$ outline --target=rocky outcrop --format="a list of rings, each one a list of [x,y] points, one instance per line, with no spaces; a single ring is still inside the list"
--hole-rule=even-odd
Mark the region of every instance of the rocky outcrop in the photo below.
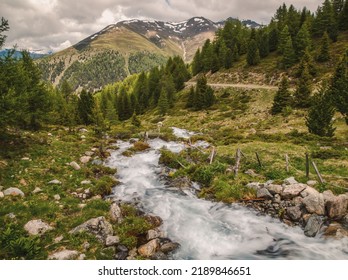
[[[149,258],[153,256],[158,249],[160,248],[160,244],[159,239],[154,239],[143,245],[138,248],[138,253],[143,257]]]
[[[10,188],[9,188],[3,191],[3,194],[6,196],[19,196],[23,197],[26,195],[21,190],[17,188],[12,187]]]
[[[292,177],[285,180],[282,185],[276,185],[269,181],[265,183],[254,182],[247,185],[247,187],[256,190],[257,194],[258,200],[243,202],[249,206],[254,208],[259,211],[272,216],[276,218],[280,218],[283,222],[289,225],[298,225],[303,228],[307,236],[314,237],[319,231],[323,231],[332,221],[338,221],[342,228],[348,228],[348,194],[334,195],[331,191],[327,191],[320,193],[312,187],[306,184],[299,183]],[[337,237],[343,236],[344,229],[337,230],[338,234],[334,234]],[[310,182],[313,186],[316,182]],[[329,230],[330,233],[335,230]],[[332,237],[333,234],[327,234]]]
[[[111,204],[109,212],[110,217],[113,223],[114,222],[122,222],[123,218],[121,209],[117,203],[115,202]]]
[[[108,236],[112,236],[113,234],[113,230],[112,225],[108,222],[106,221],[105,217],[101,216],[101,217],[94,218],[89,220],[82,224],[76,227],[69,232],[71,234],[75,234],[83,232],[87,232],[94,235],[100,240],[105,243]]]
[[[42,235],[46,232],[53,229],[53,228],[46,223],[40,219],[38,220],[32,220],[28,222],[24,225],[24,229],[31,235]]]

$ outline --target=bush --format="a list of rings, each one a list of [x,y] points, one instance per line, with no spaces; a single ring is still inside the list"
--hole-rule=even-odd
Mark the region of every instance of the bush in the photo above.
[[[201,184],[206,187],[209,186],[214,178],[214,173],[212,169],[208,166],[200,166],[202,167],[198,167],[193,174],[192,179],[197,182]]]
[[[92,195],[103,195],[101,196],[109,195],[112,193],[112,189],[116,184],[115,180],[112,178],[108,176],[104,176],[100,178],[99,178],[96,184],[90,188]]]
[[[150,148],[149,144],[141,141],[138,141],[134,143],[133,146],[132,150],[137,151],[143,151]]]

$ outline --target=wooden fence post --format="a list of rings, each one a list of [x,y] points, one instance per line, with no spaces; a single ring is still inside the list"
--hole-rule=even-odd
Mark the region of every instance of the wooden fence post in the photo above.
[[[255,152],[258,163],[260,168],[262,168],[262,165],[258,152]]]
[[[212,164],[214,159],[215,153],[215,148],[213,145],[212,150],[210,157],[210,164]]]
[[[286,167],[286,172],[289,172],[289,158],[288,154],[285,155]]]
[[[311,161],[317,175],[319,179],[320,183],[323,183],[321,184],[325,183],[325,182],[322,177],[316,165],[313,160]]]
[[[310,168],[309,159],[309,155],[307,151],[305,155],[306,155],[306,176],[308,180],[309,178],[309,166]]]
[[[236,152],[236,163],[234,169],[234,173],[235,177],[237,177],[240,165],[241,155],[241,150],[238,148]]]

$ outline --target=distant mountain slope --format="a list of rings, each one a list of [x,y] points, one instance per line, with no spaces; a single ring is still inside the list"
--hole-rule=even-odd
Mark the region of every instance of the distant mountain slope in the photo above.
[[[155,66],[164,64],[169,56],[179,55],[187,62],[191,61],[197,49],[202,46],[207,39],[213,39],[218,28],[223,26],[224,22],[215,23],[203,17],[196,17],[177,23],[160,21],[134,20],[122,21],[108,26],[71,47],[53,55],[40,60],[39,64],[43,72],[44,78],[57,85],[64,79],[68,80],[76,90],[81,86],[91,90],[96,90],[107,84],[120,80],[131,74],[151,69]]]
[[[34,59],[36,59],[44,57],[50,55],[50,53],[33,52],[30,52],[30,56]],[[3,49],[5,50],[0,50],[0,57],[5,57],[11,51],[8,49]],[[15,51],[13,56],[16,58],[21,58],[22,56],[22,52],[20,51]]]

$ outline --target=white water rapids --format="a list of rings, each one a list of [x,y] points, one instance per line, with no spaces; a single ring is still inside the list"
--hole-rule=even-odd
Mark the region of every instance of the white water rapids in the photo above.
[[[118,144],[119,149],[113,152],[106,165],[117,168],[118,179],[122,183],[114,188],[115,198],[125,201],[139,200],[144,211],[161,217],[164,221],[162,227],[172,241],[180,243],[181,247],[173,255],[174,259],[271,259],[348,259],[348,238],[339,240],[319,238],[309,238],[304,235],[302,229],[298,227],[290,227],[271,217],[258,215],[257,212],[236,204],[231,205],[198,199],[193,193],[188,190],[184,192],[180,190],[169,188],[161,178],[160,174],[162,169],[158,162],[160,155],[159,149],[164,146],[174,152],[179,152],[185,148],[184,144],[177,142],[166,142],[160,139],[154,139],[149,141],[151,149],[137,153],[131,157],[124,157],[121,153],[133,145],[119,140]],[[185,130],[173,128],[174,134],[179,137],[188,137],[193,134]]]

